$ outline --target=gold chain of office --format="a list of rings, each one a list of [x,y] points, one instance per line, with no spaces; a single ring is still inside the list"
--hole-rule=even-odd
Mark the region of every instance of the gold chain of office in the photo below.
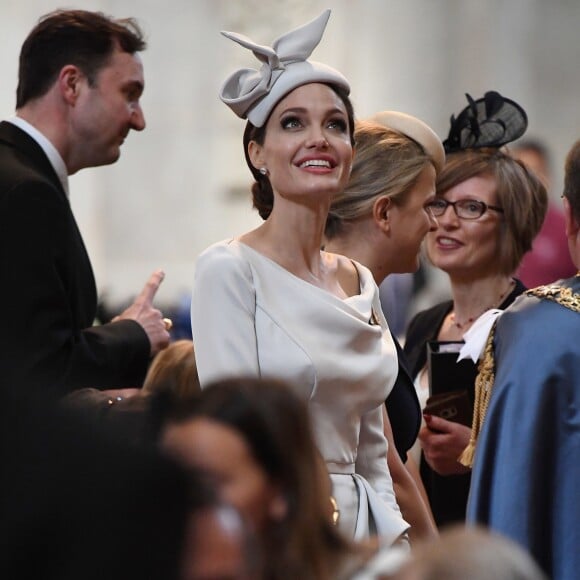
[[[526,291],[526,295],[554,301],[576,312],[580,312],[580,294],[572,292],[571,288],[564,287],[553,284],[551,285],[540,286]]]
[[[484,350],[483,357],[479,364],[479,372],[475,382],[475,398],[473,420],[469,444],[457,460],[467,467],[472,467],[477,440],[483,424],[487,411],[495,378],[495,363],[493,353],[493,341],[495,333],[495,323],[488,337]],[[553,301],[575,312],[580,312],[580,294],[573,292],[571,288],[556,285],[556,284],[537,287],[526,291],[525,295]]]

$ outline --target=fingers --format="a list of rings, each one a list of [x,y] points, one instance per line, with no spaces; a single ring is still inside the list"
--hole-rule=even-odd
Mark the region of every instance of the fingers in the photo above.
[[[171,339],[167,322],[165,322],[171,319],[161,319],[155,324],[145,329],[150,341],[151,347],[151,355],[153,356],[168,346]]]
[[[442,433],[447,433],[451,432],[453,427],[453,423],[435,415],[423,414],[425,422],[429,429]]]
[[[426,442],[428,438],[430,438],[433,434],[433,433],[428,427],[424,426],[420,429],[420,430],[418,434],[418,438],[421,442],[422,443]]]
[[[164,270],[156,270],[150,277],[138,297],[137,300],[152,304],[154,298],[165,276]]]

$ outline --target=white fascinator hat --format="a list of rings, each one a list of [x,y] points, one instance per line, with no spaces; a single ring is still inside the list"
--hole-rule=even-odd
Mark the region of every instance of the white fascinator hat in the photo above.
[[[445,150],[442,142],[434,130],[421,120],[405,113],[394,111],[382,111],[370,117],[367,121],[384,126],[397,132],[411,139],[420,145],[431,160],[437,173],[441,171],[445,163]]]
[[[325,83],[341,87],[349,94],[350,86],[344,75],[323,63],[307,60],[321,39],[330,15],[331,10],[326,10],[314,20],[285,34],[274,41],[272,47],[257,44],[247,37],[237,33],[222,31],[223,35],[252,51],[254,55],[262,64],[259,69],[246,68],[235,71],[224,82],[219,93],[220,99],[233,110],[235,114],[241,118],[247,118],[255,127],[263,127],[275,105],[288,93],[299,86],[314,82]]]

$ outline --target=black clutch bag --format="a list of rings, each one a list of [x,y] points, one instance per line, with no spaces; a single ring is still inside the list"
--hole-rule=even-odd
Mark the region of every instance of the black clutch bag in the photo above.
[[[464,342],[429,341],[427,345],[427,366],[430,396],[456,391],[467,391],[470,403],[473,407],[475,379],[478,373],[477,365],[470,359],[465,359],[457,362],[459,351]]]
[[[460,391],[455,391],[434,395],[428,398],[423,412],[427,414],[438,416],[449,421],[460,423],[466,426],[470,427],[472,422],[472,406],[469,399],[467,389]]]

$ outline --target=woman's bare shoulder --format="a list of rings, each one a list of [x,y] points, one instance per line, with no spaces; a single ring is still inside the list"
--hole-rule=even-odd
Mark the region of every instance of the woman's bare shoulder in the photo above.
[[[325,260],[330,269],[334,272],[334,275],[339,285],[347,296],[352,296],[360,293],[360,283],[358,271],[352,260],[342,255],[324,252]]]

